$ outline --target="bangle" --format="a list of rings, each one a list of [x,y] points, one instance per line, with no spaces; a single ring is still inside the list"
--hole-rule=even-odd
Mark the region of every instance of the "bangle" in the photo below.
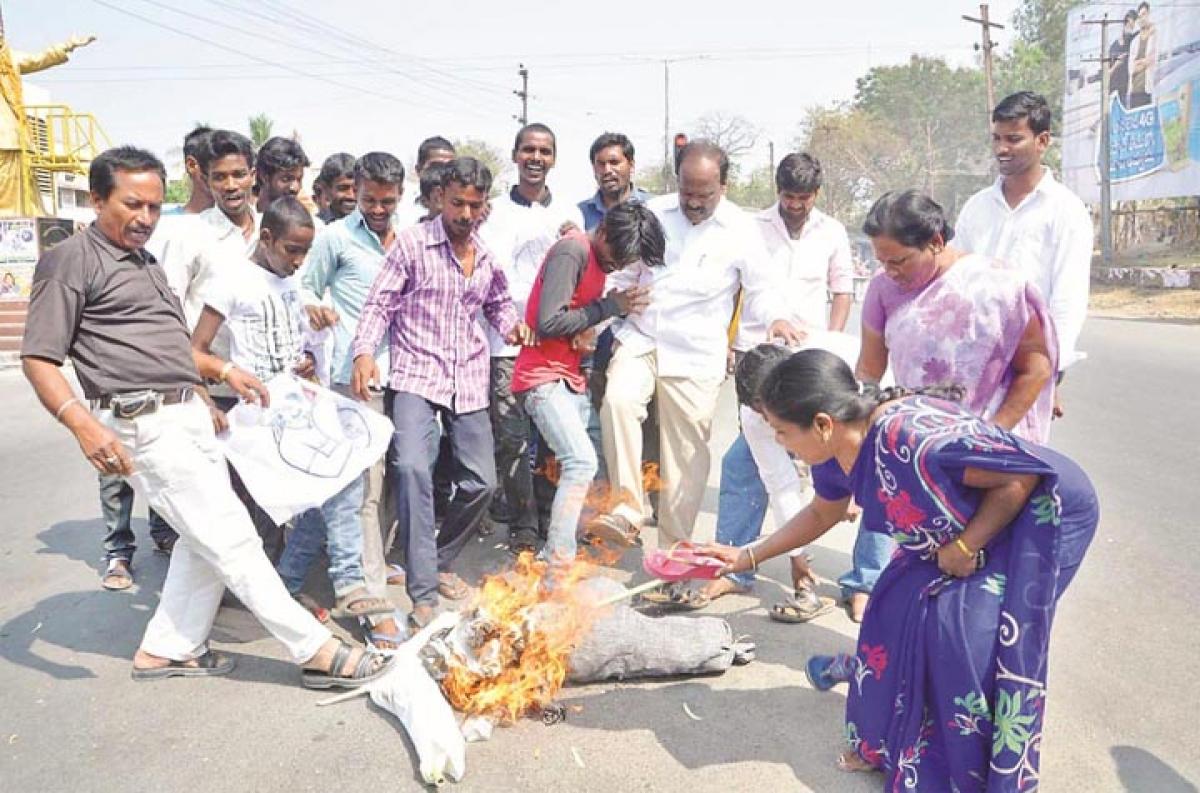
[[[757,571],[758,567],[758,564],[754,554],[752,546],[749,545],[744,548],[750,560],[751,566],[751,571]]]
[[[965,555],[972,558],[976,557],[976,552],[970,549],[968,545],[960,537],[955,539],[954,543]]]
[[[234,364],[231,360],[224,364],[219,373],[219,381],[223,383],[226,381],[229,373],[234,367]]]
[[[61,421],[61,417],[68,408],[74,404],[81,404],[81,400],[76,397],[72,397],[61,404],[55,412],[55,419]]]

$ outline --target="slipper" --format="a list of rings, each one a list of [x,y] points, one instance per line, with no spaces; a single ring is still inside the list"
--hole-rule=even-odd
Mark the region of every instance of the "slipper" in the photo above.
[[[438,593],[442,596],[450,600],[460,600],[466,597],[470,594],[470,587],[457,575],[453,573],[443,573],[439,575],[439,582],[437,588]]]
[[[394,611],[392,616],[397,626],[397,633],[384,633],[376,630],[376,619],[371,615],[364,615],[358,618],[364,642],[370,649],[384,656],[390,656],[398,652],[400,644],[409,639],[409,634],[405,627],[405,618],[399,611]],[[378,647],[378,642],[385,642],[397,646],[390,648]]]
[[[871,765],[864,760],[853,750],[846,750],[838,755],[835,765],[841,771],[850,773],[861,772],[870,772],[876,770],[874,766]]]
[[[131,563],[126,559],[114,558],[108,562],[101,584],[103,588],[112,591],[122,591],[128,589],[133,585],[132,568]]]
[[[795,597],[791,600],[774,604],[769,613],[769,617],[775,621],[788,624],[798,624],[808,622],[833,610],[837,603],[831,598],[817,596],[812,590],[801,589],[795,591]]]
[[[351,689],[360,687],[378,679],[391,670],[395,657],[385,658],[381,654],[368,650],[363,650],[359,660],[349,675],[340,674],[341,670],[354,651],[353,646],[339,639],[339,644],[328,669],[322,671],[306,668],[302,670],[302,684],[305,688],[316,689],[343,688]]]
[[[688,586],[686,582],[681,581],[662,585],[640,596],[647,602],[662,606],[676,608],[680,610],[691,611],[700,610],[711,604],[712,599],[701,591]]]
[[[134,667],[131,672],[131,678],[135,681],[148,681],[176,677],[209,677],[229,674],[236,666],[234,659],[224,654],[210,650],[190,661],[170,661],[166,666],[141,669]]]
[[[404,568],[397,564],[389,564],[386,582],[388,586],[403,586],[406,582],[406,572]]]
[[[354,618],[365,615],[391,613],[394,609],[394,605],[384,598],[370,595],[364,587],[359,587],[349,593],[337,599],[334,607],[331,612],[335,618]]]

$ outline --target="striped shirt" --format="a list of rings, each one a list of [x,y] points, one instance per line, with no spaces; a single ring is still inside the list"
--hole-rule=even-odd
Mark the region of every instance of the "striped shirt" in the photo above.
[[[487,408],[490,360],[487,336],[474,318],[479,310],[499,333],[507,335],[520,320],[508,290],[506,278],[477,234],[471,235],[477,256],[472,276],[466,279],[439,217],[400,231],[367,296],[352,345],[353,356],[373,355],[387,330],[391,353],[391,370],[387,385],[394,390],[415,394],[460,414]]]

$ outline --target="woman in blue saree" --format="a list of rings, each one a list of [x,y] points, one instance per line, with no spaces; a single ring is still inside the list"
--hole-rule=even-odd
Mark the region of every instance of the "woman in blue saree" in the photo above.
[[[1046,688],[1048,638],[1055,606],[1078,567],[1096,529],[1099,512],[1095,492],[1083,471],[1063,455],[1023,440],[939,396],[958,397],[959,389],[931,389],[918,394],[860,384],[842,360],[822,350],[798,352],[778,365],[763,382],[759,403],[783,446],[811,466],[816,496],[811,504],[771,536],[747,548],[710,547],[735,573],[754,568],[765,559],[813,541],[838,521],[851,497],[863,508],[863,529],[890,533],[899,548],[875,587],[858,639],[857,653],[818,671],[817,687],[849,681],[845,731],[849,747],[837,760],[843,770],[882,770],[888,791],[1029,791],[1037,788]]]

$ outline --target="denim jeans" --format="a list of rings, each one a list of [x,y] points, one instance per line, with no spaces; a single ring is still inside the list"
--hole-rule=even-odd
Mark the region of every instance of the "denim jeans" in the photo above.
[[[716,533],[716,542],[737,547],[749,545],[759,537],[768,507],[768,493],[761,479],[749,446],[741,432],[722,458]],[[754,579],[752,573],[739,573],[728,576],[742,586],[750,586]]]
[[[863,530],[860,520],[857,530],[855,542],[852,553],[852,569],[837,580],[841,587],[843,597],[847,598],[855,592],[871,593],[880,575],[891,559],[896,547],[890,536],[879,532]]]
[[[135,537],[131,527],[131,520],[134,498],[134,490],[120,475],[102,474],[98,476],[102,518],[107,529],[103,544],[106,560],[121,559],[130,562],[136,550]],[[153,509],[148,508],[149,533],[156,546],[176,540],[178,536],[173,528]]]
[[[363,545],[363,531],[360,517],[365,491],[365,474],[357,477],[341,491],[333,496],[320,507],[307,510],[293,519],[293,529],[277,566],[280,577],[291,594],[296,596],[300,592],[312,563],[325,543],[329,560],[328,573],[336,596],[341,597],[365,585],[362,561]]]
[[[387,458],[394,477],[398,525],[397,540],[405,551],[406,587],[413,605],[437,605],[438,571],[447,572],[486,514],[496,481],[491,425],[486,409],[460,414],[413,394],[388,390],[385,395],[385,409],[396,427]],[[433,470],[440,446],[439,417],[442,429],[450,439],[453,470],[454,493],[435,539],[433,490]]]
[[[491,364],[489,413],[494,441],[494,466],[507,503],[510,537],[516,534],[532,539],[537,537],[537,507],[530,458],[531,422],[511,391],[515,358],[492,357]]]
[[[522,395],[524,409],[537,426],[544,440],[556,458],[559,466],[559,480],[553,500],[547,542],[540,555],[556,567],[570,564],[576,554],[576,533],[581,511],[598,465],[596,453],[587,430],[593,411],[588,395],[573,393],[561,379],[535,387]]]

